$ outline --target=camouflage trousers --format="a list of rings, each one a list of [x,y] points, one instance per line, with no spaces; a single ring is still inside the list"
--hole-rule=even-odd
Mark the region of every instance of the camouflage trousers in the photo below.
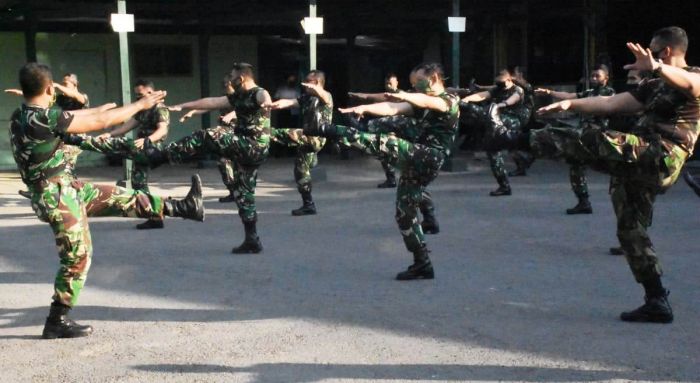
[[[235,186],[234,178],[233,162],[229,159],[224,157],[220,157],[217,166],[221,176],[223,183],[229,191],[233,192],[235,190],[234,186]]]
[[[407,249],[411,252],[415,252],[426,246],[423,232],[417,217],[419,209],[432,214],[434,209],[431,196],[426,191],[426,186],[436,178],[445,158],[443,151],[397,137],[393,134],[376,134],[361,132],[356,134],[353,143],[344,138],[344,143],[376,156],[381,160],[385,160],[388,164],[400,170],[401,174],[399,180],[396,195],[396,209],[395,218]],[[345,127],[337,126],[341,132]]]
[[[312,182],[311,171],[318,163],[318,152],[323,149],[326,139],[322,137],[307,136],[303,135],[302,129],[282,129],[272,128],[271,135],[272,140],[286,146],[296,147],[297,151],[294,166],[294,176],[298,191],[302,194],[311,193],[312,189]]]
[[[576,196],[579,200],[584,199],[588,199],[589,195],[586,174],[586,170],[585,165],[581,164],[576,161],[571,160],[567,162],[570,164],[569,171],[569,177],[572,190]]]
[[[245,222],[252,222],[257,221],[257,215],[255,201],[255,191],[257,183],[258,167],[268,158],[270,137],[267,133],[257,137],[250,137],[235,134],[230,128],[218,127],[213,129],[200,130],[168,145],[163,149],[171,163],[184,163],[194,161],[202,154],[211,153],[231,160],[233,168],[233,189],[240,219]]]
[[[394,133],[403,138],[413,142],[420,136],[421,130],[416,118],[399,115],[394,116],[388,116],[372,119],[367,124],[367,132],[372,133],[381,133],[383,134]],[[387,160],[383,159],[380,162],[385,174],[386,180],[396,180],[396,169],[389,164]]]
[[[60,259],[60,266],[55,279],[53,300],[69,306],[74,306],[84,285],[91,262],[92,248],[90,232],[87,218],[105,216],[120,217],[163,218],[164,210],[164,202],[162,198],[146,192],[112,186],[80,182],[68,173],[29,187],[32,194],[32,207],[39,219],[50,224],[53,232]]]
[[[651,226],[655,196],[669,188],[677,179],[689,154],[682,148],[662,139],[653,139],[629,133],[623,133],[611,130],[603,130],[595,125],[582,130],[552,127],[531,131],[529,137],[531,149],[536,156],[577,161],[599,171],[607,173],[615,178],[611,188],[611,196],[617,219],[617,235],[635,279],[641,283],[663,273],[647,230]]]
[[[488,115],[488,105],[478,105],[471,102],[461,106],[460,110],[463,116],[462,120],[465,124],[478,126],[485,129],[485,141],[488,141],[501,130],[505,129],[510,130],[520,130],[522,125],[521,116],[514,114],[500,111],[499,116],[503,125],[499,127],[494,124]],[[510,187],[502,151],[486,151],[492,173],[500,187]]]
[[[80,149],[107,154],[118,154],[133,160],[131,172],[131,185],[133,189],[148,192],[149,165],[147,160],[140,149],[135,146],[134,139],[126,137],[112,137],[103,139],[99,139],[95,137],[85,136],[83,141],[80,146]],[[153,143],[157,148],[162,149],[162,141]]]

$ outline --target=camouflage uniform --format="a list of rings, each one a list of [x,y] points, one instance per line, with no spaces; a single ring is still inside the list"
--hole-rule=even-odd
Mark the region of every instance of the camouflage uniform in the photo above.
[[[515,94],[520,94],[521,97],[518,103],[498,110],[499,116],[504,127],[508,130],[519,130],[528,122],[530,112],[525,108],[524,103],[525,94],[523,89],[516,85],[506,89],[499,89],[497,86],[489,90],[490,97],[489,102],[495,104],[503,102]],[[479,105],[471,103],[462,103],[461,107],[461,111],[464,118],[464,123],[468,125],[476,125],[486,129],[486,139],[487,141],[496,134],[498,128],[491,119],[488,112],[489,109],[487,105]],[[505,169],[503,156],[500,151],[495,151],[487,150],[487,156],[489,160],[492,172],[500,187],[506,189],[510,189],[507,173]]]
[[[83,94],[86,100],[84,104],[73,98],[61,94],[56,97],[55,105],[65,111],[71,111],[75,110],[86,109],[90,107],[89,100],[87,94]],[[68,166],[68,171],[75,174],[75,168],[79,154],[81,153],[81,150],[75,146],[69,145],[65,145],[65,153]]]
[[[223,182],[227,189],[232,193],[234,193],[235,187],[233,166],[232,161],[228,158],[224,157],[220,157],[217,165]],[[235,130],[235,119],[230,122],[225,124],[222,120],[219,125],[212,129],[227,129],[231,131]],[[222,117],[228,114],[234,110],[231,108],[220,109],[220,116]]]
[[[420,135],[413,140],[398,138],[396,134],[388,134],[364,132],[356,132],[353,137],[343,139],[344,143],[360,149],[381,159],[386,159],[390,165],[400,169],[401,173],[397,190],[395,217],[407,249],[415,254],[427,250],[422,229],[417,219],[418,208],[423,200],[426,186],[436,178],[445,159],[449,155],[455,139],[459,114],[459,98],[455,95],[444,93],[438,96],[446,101],[449,109],[443,113],[432,110],[414,109],[417,120],[417,131],[421,131]],[[339,126],[341,133],[344,128]]]
[[[159,123],[169,124],[170,120],[168,108],[163,104],[159,104],[150,109],[138,113],[133,117],[138,124],[136,128],[137,132],[136,139],[147,138],[157,130]],[[132,173],[131,178],[132,188],[139,190],[148,191],[148,183],[149,167],[141,162],[134,161],[132,168]],[[152,142],[155,146],[160,148],[167,135],[157,142]]]
[[[570,165],[569,173],[571,186],[573,191],[579,200],[587,200],[589,197],[587,182],[585,172],[585,166],[581,163],[573,159],[567,160]],[[582,115],[580,121],[579,129],[586,129],[592,126],[597,126],[603,129],[608,129],[609,118],[598,116],[590,116]],[[576,98],[583,98],[601,96],[611,96],[615,94],[614,89],[608,86],[600,86],[576,93]]]
[[[81,182],[68,170],[69,165],[65,145],[57,136],[63,135],[72,121],[71,115],[58,109],[48,109],[24,105],[13,113],[10,132],[10,139],[13,155],[23,180],[32,194],[32,207],[39,219],[50,224],[54,234],[61,265],[55,279],[53,300],[68,306],[75,305],[82,290],[91,261],[92,248],[87,216],[112,216],[162,218],[164,213],[164,200],[146,192]]]
[[[297,155],[295,160],[294,175],[298,190],[301,195],[310,195],[312,188],[311,169],[317,165],[318,161],[317,153],[325,146],[326,139],[322,137],[305,136],[302,129],[288,129],[272,128],[271,139],[284,145],[297,147]],[[333,104],[332,97],[329,104],[323,104],[320,98],[305,93],[297,99],[300,106],[302,120],[305,125],[308,119],[317,119],[325,123],[331,123],[333,115]]]
[[[270,139],[270,120],[265,110],[261,108],[256,98],[263,88],[257,87],[247,91],[237,91],[227,97],[237,116],[237,122],[234,130],[226,129],[211,129],[198,131],[175,142],[168,144],[163,150],[170,162],[179,163],[193,161],[202,153],[209,152],[232,160],[234,168],[234,187],[239,215],[244,223],[257,221],[255,198],[258,168],[268,158]]]
[[[535,106],[535,94],[533,86],[529,82],[516,79],[513,79],[514,83],[523,89],[524,95],[523,105],[525,109],[523,112],[523,120],[520,128],[524,131],[529,128],[529,123],[532,118]],[[515,163],[518,170],[524,171],[531,166],[534,160],[530,154],[524,151],[511,151],[510,153],[512,158]]]
[[[619,183],[612,194],[617,218],[617,234],[631,269],[637,281],[643,283],[661,275],[662,271],[647,231],[652,222],[653,203],[657,194],[662,193],[675,183],[686,160],[693,151],[700,128],[700,98],[690,98],[667,84],[660,78],[644,79],[636,90],[629,93],[645,106],[641,116],[627,134],[594,126],[581,130],[551,127],[532,131],[529,136],[529,143],[534,154],[541,157],[576,159],[598,170],[611,174]],[[700,74],[700,68],[689,66],[688,71]]]
[[[418,118],[399,115],[393,116],[386,116],[373,119],[367,123],[367,132],[377,134],[387,134],[391,133],[401,138],[411,142],[416,142],[423,132],[425,127],[420,124]],[[435,208],[431,193],[424,188],[419,208],[425,220],[426,216],[435,223]],[[382,167],[386,166],[393,171],[393,166],[389,165],[388,159],[385,158],[381,159]]]

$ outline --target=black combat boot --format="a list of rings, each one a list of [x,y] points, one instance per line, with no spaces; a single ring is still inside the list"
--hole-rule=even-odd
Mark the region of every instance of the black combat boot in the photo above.
[[[20,195],[28,199],[31,199],[32,197],[32,193],[28,191],[23,190],[19,190],[18,193]]]
[[[394,188],[398,185],[397,184],[395,176],[394,177],[388,176],[385,181],[377,185],[377,188]]]
[[[229,193],[227,196],[221,197],[219,198],[219,202],[222,203],[226,203],[235,202],[236,198],[235,199],[235,194],[233,189],[229,189]]]
[[[588,198],[589,197],[579,197],[579,201],[577,205],[572,208],[566,210],[566,214],[572,215],[577,214],[592,214],[592,207]]]
[[[523,167],[518,166],[517,168],[507,173],[509,177],[526,176],[527,174],[526,169]]]
[[[396,279],[401,280],[430,279],[434,279],[434,271],[430,260],[428,256],[429,251],[424,244],[419,250],[413,253],[414,259],[414,263],[409,266],[407,270],[397,274]]]
[[[356,134],[358,131],[353,127],[348,127],[336,125],[319,121],[317,124],[309,124],[303,128],[303,134],[309,136],[316,136],[339,139],[346,138],[350,142],[356,141]]]
[[[427,214],[423,213],[423,220],[421,223],[421,227],[424,234],[437,234],[440,232],[440,228],[439,223],[433,214]]]
[[[49,315],[46,320],[42,335],[42,339],[71,338],[84,337],[90,335],[93,331],[92,327],[88,325],[80,325],[67,317],[68,314],[71,308],[70,307],[54,301],[51,305]]]
[[[645,290],[645,304],[634,310],[629,312],[623,312],[620,316],[621,320],[629,322],[642,322],[671,323],[674,319],[672,310],[668,301],[669,291],[662,286],[659,276],[647,282],[643,283]]]
[[[136,225],[136,228],[140,230],[159,229],[160,229],[164,228],[164,224],[163,220],[159,219],[150,219],[142,223]]]
[[[626,254],[621,246],[618,247],[613,247],[609,248],[609,251],[610,255],[620,256]]]
[[[169,199],[165,201],[165,214],[174,217],[180,217],[186,219],[198,221],[204,221],[205,217],[204,205],[203,204],[201,178],[196,174],[192,176],[191,183],[191,188],[184,199],[180,200]]]
[[[497,181],[499,185],[497,189],[490,192],[489,195],[494,197],[501,196],[507,196],[512,195],[512,191],[508,181],[507,177],[503,176],[499,177],[497,177]]]
[[[256,227],[256,221],[244,221],[245,239],[241,245],[232,249],[232,253],[237,254],[256,253],[260,253],[263,249],[261,242],[257,234]]]
[[[292,216],[314,215],[317,213],[316,210],[315,203],[313,202],[311,192],[303,192],[301,193],[303,204],[300,208],[292,210]]]

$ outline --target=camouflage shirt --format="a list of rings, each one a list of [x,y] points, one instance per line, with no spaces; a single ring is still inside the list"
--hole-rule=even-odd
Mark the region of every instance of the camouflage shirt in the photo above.
[[[136,128],[137,130],[137,138],[146,138],[156,131],[159,123],[164,123],[169,124],[169,112],[167,108],[164,104],[159,104],[149,109],[138,112],[134,117],[138,124]],[[161,139],[161,140],[165,140],[165,136]]]
[[[11,118],[10,131],[10,142],[13,155],[23,181],[26,185],[31,185],[65,173],[68,162],[64,152],[63,141],[58,137],[65,133],[74,116],[57,108],[44,108],[37,106],[23,104],[19,109],[15,110]]]
[[[525,106],[526,97],[525,92],[519,85],[514,85],[507,89],[495,87],[488,90],[492,101],[496,103],[506,102],[505,101],[515,94],[520,94],[520,100],[515,104],[499,109],[499,112],[504,113],[508,113],[517,116],[520,120],[529,118],[529,111]]]
[[[531,84],[525,81],[518,80],[514,80],[515,84],[523,89],[524,95],[523,103],[524,107],[528,109],[528,112],[532,111],[534,107],[534,100],[535,96],[534,89]]]
[[[700,97],[691,98],[669,85],[659,77],[642,80],[638,88],[629,93],[645,106],[641,116],[637,121],[631,132],[648,137],[658,137],[667,143],[679,146],[687,152],[692,153],[700,130]],[[684,70],[695,73],[700,73],[700,67],[688,67]]]
[[[303,120],[306,121],[305,115],[310,113],[314,114],[318,114],[318,118],[321,122],[328,123],[332,123],[333,113],[333,102],[332,97],[329,93],[330,100],[330,104],[324,104],[321,98],[304,93],[297,100],[299,104]],[[314,107],[317,105],[316,100],[318,100],[318,107]]]
[[[261,107],[257,99],[258,93],[265,90],[259,86],[246,91],[239,91],[227,96],[229,102],[236,112],[237,117],[236,134],[252,137],[269,136],[270,120],[269,113]]]
[[[81,103],[75,99],[67,96],[63,94],[59,94],[56,98],[55,104],[62,109],[68,111],[84,109],[89,108],[89,99],[87,94],[82,94],[85,98],[85,104]]]
[[[445,153],[449,157],[454,142],[457,131],[457,125],[459,118],[459,104],[460,98],[455,94],[441,93],[438,97],[446,101],[448,107],[448,111],[442,112],[430,109],[415,109],[415,115],[418,119],[418,125],[421,129],[421,133],[416,142],[439,150]]]
[[[613,96],[615,93],[614,89],[606,85],[588,89],[581,92],[576,93],[576,98],[582,98],[602,96]],[[582,127],[585,124],[592,124],[600,126],[602,128],[608,128],[609,122],[609,118],[600,116],[588,115],[581,115],[580,122]]]

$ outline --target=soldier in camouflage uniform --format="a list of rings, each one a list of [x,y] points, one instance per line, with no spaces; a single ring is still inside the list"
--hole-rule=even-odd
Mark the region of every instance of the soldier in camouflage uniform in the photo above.
[[[578,93],[560,92],[547,89],[537,89],[536,92],[542,94],[551,95],[553,98],[561,100],[602,96],[611,96],[615,94],[615,90],[607,85],[609,78],[609,72],[606,66],[602,65],[592,71],[590,80],[591,88]],[[566,210],[567,214],[592,214],[592,207],[590,203],[584,165],[574,159],[569,160],[570,168],[570,181],[572,189],[578,200],[577,206]],[[608,127],[609,119],[603,116],[581,115],[580,122],[578,129],[588,129],[596,126],[604,130]]]
[[[486,140],[498,133],[497,128],[506,128],[510,130],[520,130],[529,120],[529,112],[524,105],[525,97],[524,90],[514,83],[511,74],[506,70],[502,70],[495,79],[496,86],[488,90],[469,95],[461,100],[460,105],[464,123],[468,125],[475,125],[486,129]],[[502,154],[498,151],[486,151],[489,160],[492,172],[499,186],[496,190],[490,192],[490,196],[504,196],[512,194]],[[490,105],[476,105],[490,100]]]
[[[414,255],[414,263],[405,271],[397,275],[398,280],[429,279],[434,278],[434,271],[428,255],[429,251],[425,242],[423,232],[417,220],[418,207],[423,197],[423,192],[428,184],[437,177],[438,173],[454,142],[459,114],[458,97],[445,92],[442,67],[438,64],[425,64],[415,68],[416,89],[419,93],[403,93],[391,94],[389,102],[358,106],[353,108],[341,109],[343,113],[382,115],[405,115],[418,117],[422,132],[415,142],[399,138],[394,134],[379,134],[359,131],[353,127],[326,125],[320,125],[314,128],[305,130],[305,134],[329,137],[342,137],[345,144],[350,145],[381,158],[386,158],[390,164],[402,170],[397,191],[396,210],[395,217],[407,248]]]
[[[302,198],[302,207],[292,210],[292,215],[299,216],[316,214],[316,207],[311,195],[312,189],[311,169],[317,165],[318,159],[317,153],[325,146],[326,139],[322,137],[304,136],[302,129],[295,129],[273,128],[271,136],[273,140],[284,145],[297,146],[297,155],[295,160],[294,175],[298,190]],[[269,107],[274,110],[298,107],[301,111],[303,126],[321,123],[331,123],[333,115],[333,102],[332,95],[324,89],[325,83],[325,73],[319,70],[311,70],[302,84],[306,91],[297,99],[281,99],[274,102]]]
[[[119,137],[124,135],[133,129],[137,129],[137,139],[134,141],[138,148],[142,148],[146,138],[153,145],[160,147],[167,136],[170,120],[168,108],[163,104],[159,104],[148,110],[142,111],[121,126],[101,136],[102,138]],[[133,161],[131,178],[132,188],[139,190],[148,191],[148,178],[149,170],[148,166],[138,161]],[[134,86],[134,91],[137,99],[141,98],[155,91],[155,87],[153,82],[145,80],[137,80]],[[158,229],[163,228],[163,221],[155,218],[137,225],[137,229]]]
[[[270,94],[255,83],[252,64],[236,63],[231,72],[231,79],[235,93],[225,96],[204,98],[199,100],[188,102],[171,107],[173,111],[188,109],[216,110],[232,106],[238,119],[234,131],[216,130],[201,130],[168,145],[162,149],[148,145],[146,150],[151,166],[157,166],[164,163],[181,163],[193,161],[202,153],[211,153],[231,159],[234,166],[234,184],[238,213],[243,223],[245,231],[245,239],[240,246],[233,248],[232,252],[236,254],[245,253],[260,253],[263,248],[257,233],[257,215],[255,201],[255,191],[259,166],[267,159],[269,153],[270,135],[270,114],[267,107],[271,104]]]
[[[61,264],[55,279],[53,301],[42,335],[45,338],[68,338],[86,336],[92,332],[91,326],[82,326],[67,318],[68,312],[77,302],[84,285],[91,260],[92,248],[88,222],[89,216],[150,217],[176,216],[202,221],[204,216],[199,178],[194,176],[192,188],[185,200],[169,200],[141,191],[81,182],[68,169],[65,146],[60,137],[69,134],[77,134],[104,129],[109,125],[123,122],[139,111],[148,109],[162,100],[166,94],[162,92],[155,92],[133,104],[103,112],[90,109],[87,113],[67,112],[49,106],[52,98],[55,94],[50,69],[45,65],[30,63],[20,69],[19,78],[25,100],[24,104],[12,114],[10,129],[10,142],[13,155],[23,181],[31,193],[32,207],[40,220],[49,223],[54,233]]]
[[[676,181],[687,158],[692,154],[700,129],[700,68],[688,66],[685,59],[688,41],[685,31],[677,27],[668,27],[655,32],[648,50],[638,44],[628,43],[628,47],[636,58],[636,62],[624,68],[654,72],[654,78],[642,80],[637,90],[608,97],[596,97],[561,101],[540,109],[537,113],[546,114],[569,110],[586,114],[608,115],[642,113],[628,133],[602,129],[596,126],[581,130],[551,127],[532,131],[528,134],[505,132],[492,141],[493,149],[505,148],[531,150],[536,156],[554,158],[572,158],[617,177],[622,186],[612,196],[618,205],[617,235],[636,280],[645,288],[645,304],[635,310],[621,314],[621,320],[669,323],[674,319],[668,298],[668,292],[661,283],[662,270],[647,231],[652,222],[653,203],[657,194],[663,193]]]
[[[390,72],[385,77],[384,93],[364,93],[348,92],[349,96],[363,101],[376,102],[380,102],[385,101],[385,93],[398,93],[402,91],[399,87],[399,83],[397,75]],[[385,181],[377,185],[378,188],[394,188],[397,186],[395,169],[385,160],[380,160],[386,179]],[[404,116],[396,116],[401,118]]]
[[[508,69],[512,76],[513,81],[516,85],[523,89],[524,93],[523,107],[527,110],[522,112],[527,115],[527,121],[524,122],[521,127],[523,131],[529,129],[529,125],[532,120],[532,116],[534,112],[535,99],[534,101],[535,93],[534,88],[526,79],[521,67],[515,66]],[[528,153],[519,151],[513,151],[510,153],[513,160],[516,165],[516,169],[508,173],[508,177],[519,176],[525,176],[528,168],[531,166],[534,161],[532,157]]]
[[[229,192],[227,196],[218,198],[220,203],[235,202],[235,188],[233,166],[232,161],[228,158],[224,157],[220,157],[217,165],[223,182]],[[231,132],[235,129],[236,114],[231,106],[220,109],[219,124],[215,127],[210,129],[218,130],[224,133]],[[224,95],[232,95],[234,91],[231,81],[230,75],[226,75],[223,81]],[[209,110],[191,110],[181,117],[180,122],[183,122],[197,114],[209,113]]]

